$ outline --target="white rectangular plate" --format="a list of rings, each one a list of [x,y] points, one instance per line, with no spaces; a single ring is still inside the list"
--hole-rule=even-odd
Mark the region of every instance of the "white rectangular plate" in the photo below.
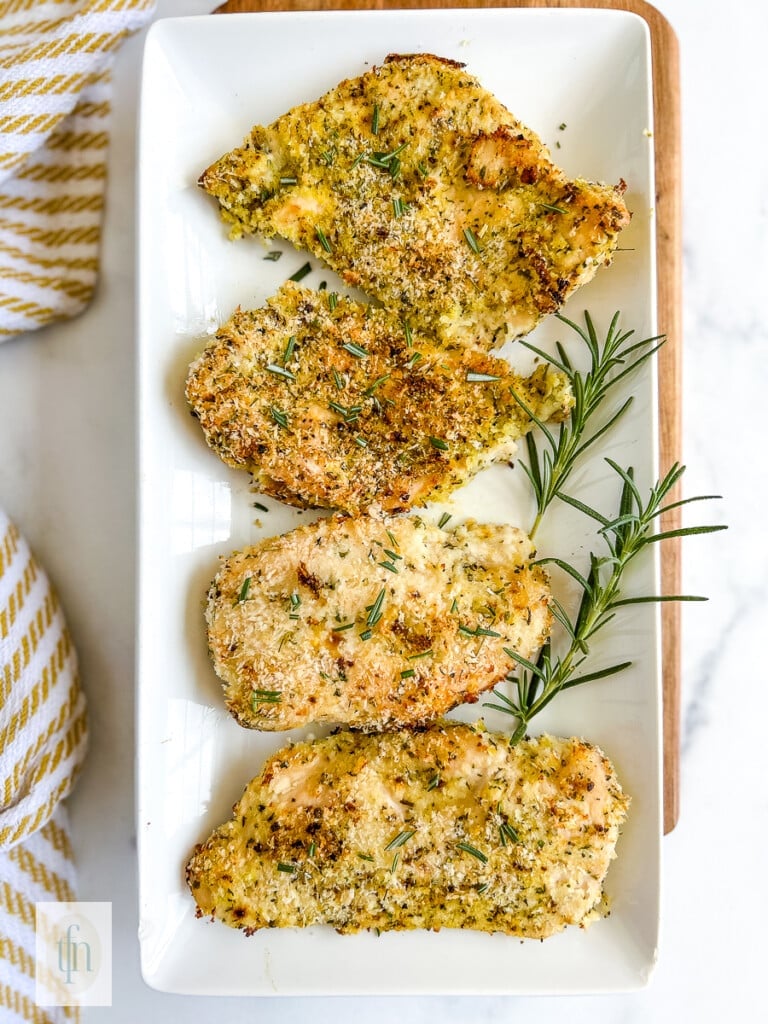
[[[552,993],[624,990],[644,985],[656,956],[661,822],[659,629],[656,605],[637,605],[621,613],[594,650],[595,666],[632,659],[624,674],[563,693],[535,723],[536,730],[584,737],[604,747],[634,803],[606,884],[613,913],[585,931],[575,927],[542,943],[461,931],[395,933],[341,937],[328,927],[260,932],[252,936],[195,918],[182,870],[193,846],[226,819],[247,782],[288,737],[242,730],[228,715],[206,653],[203,598],[221,555],[311,519],[268,498],[268,513],[255,509],[247,475],[229,470],[208,449],[183,400],[187,365],[236,306],[257,307],[307,259],[287,246],[279,262],[265,261],[259,240],[229,241],[213,203],[195,185],[200,171],[244,138],[253,123],[265,123],[395,52],[426,51],[462,61],[519,118],[539,133],[569,174],[611,182],[626,179],[633,220],[612,265],[575,296],[564,312],[576,319],[588,308],[603,333],[616,309],[638,339],[655,334],[652,153],[649,36],[644,20],[621,12],[494,10],[274,14],[174,19],[155,24],[146,41],[141,109],[139,305],[140,553],[138,665],[138,814],[142,965],[146,982],[161,990],[207,994]],[[632,410],[573,478],[573,491],[608,513],[616,508],[618,481],[603,456],[633,466],[644,490],[656,477],[656,385],[654,368],[648,364],[632,382]],[[425,512],[531,525],[532,511],[524,474],[505,465],[488,470],[455,496],[451,504]],[[594,523],[562,504],[552,509],[538,539],[540,553],[572,558],[582,567],[595,544]],[[567,328],[551,318],[531,338],[546,348],[561,339],[580,361],[583,351]],[[658,568],[649,552],[628,581],[632,592],[655,592]],[[309,285],[340,283],[314,260]],[[530,354],[519,345],[504,352],[517,366],[530,365]],[[488,727],[509,731],[511,719],[486,711]],[[562,574],[552,582],[564,602],[575,597]],[[456,714],[470,720],[484,713],[478,704]]]

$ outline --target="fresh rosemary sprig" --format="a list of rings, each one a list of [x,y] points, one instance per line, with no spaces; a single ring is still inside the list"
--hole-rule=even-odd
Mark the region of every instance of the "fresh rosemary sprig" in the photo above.
[[[562,489],[581,456],[621,418],[633,401],[630,396],[595,432],[587,432],[590,422],[608,394],[617,384],[650,358],[664,342],[662,335],[631,343],[635,331],[619,329],[619,312],[614,315],[604,342],[600,342],[589,312],[584,312],[585,329],[562,316],[557,317],[578,335],[589,351],[591,365],[585,373],[576,369],[561,343],[557,343],[557,358],[549,355],[525,340],[518,342],[559,369],[568,377],[575,400],[569,419],[561,424],[556,434],[536,416],[519,395],[513,392],[516,401],[542,432],[547,445],[540,453],[535,438],[531,433],[526,435],[528,462],[520,462],[531,483],[537,507],[536,517],[529,532],[531,539],[535,536],[544,514],[555,497],[563,498]]]
[[[715,532],[728,528],[723,525],[693,526],[654,533],[656,520],[666,512],[688,503],[720,497],[707,495],[665,503],[667,497],[682,477],[685,467],[676,463],[651,489],[647,500],[643,500],[631,469],[623,469],[611,459],[605,459],[622,483],[618,514],[610,519],[583,502],[560,493],[560,497],[599,523],[598,532],[605,542],[607,554],[590,553],[586,576],[560,557],[544,557],[537,564],[555,564],[580,586],[582,594],[575,619],[571,618],[558,600],[552,602],[553,615],[566,634],[567,646],[563,654],[555,655],[549,638],[534,663],[506,647],[505,652],[517,664],[517,671],[508,677],[516,686],[516,698],[512,699],[495,690],[494,695],[501,703],[484,705],[514,716],[519,721],[510,741],[515,744],[526,732],[529,723],[560,691],[620,672],[632,663],[624,662],[575,676],[590,652],[590,642],[614,617],[618,609],[632,604],[669,601],[699,601],[707,598],[677,595],[622,597],[622,587],[627,566],[649,545],[670,538]]]

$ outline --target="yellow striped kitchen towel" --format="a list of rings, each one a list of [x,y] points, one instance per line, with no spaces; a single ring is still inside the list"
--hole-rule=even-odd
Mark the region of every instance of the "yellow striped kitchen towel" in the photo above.
[[[33,1021],[51,1024],[78,1019],[75,1007],[43,1008],[35,1006],[35,902],[42,901],[64,902],[75,899],[74,869],[64,797],[70,792],[84,756],[87,738],[86,704],[80,688],[76,657],[55,592],[17,529],[0,509],[0,1022]]]
[[[107,156],[111,61],[124,38],[150,20],[154,0],[0,0],[0,340],[79,313],[89,303],[96,285]]]

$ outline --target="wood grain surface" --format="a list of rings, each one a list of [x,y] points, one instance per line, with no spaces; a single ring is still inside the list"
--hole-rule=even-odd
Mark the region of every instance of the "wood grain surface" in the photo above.
[[[659,354],[659,429],[661,473],[681,458],[682,306],[681,178],[679,76],[679,51],[676,37],[667,20],[645,0],[460,0],[398,0],[392,4],[379,0],[229,0],[215,9],[217,13],[323,10],[366,10],[486,7],[537,8],[595,8],[624,10],[641,16],[649,26],[652,44],[656,194],[658,328],[668,339]],[[680,606],[676,601],[662,604],[662,633],[664,760],[664,831],[673,830],[679,815],[680,686]],[[681,593],[681,567],[680,542],[672,539],[662,544],[662,587],[665,594]],[[662,529],[673,529],[681,523],[678,509],[663,519]]]

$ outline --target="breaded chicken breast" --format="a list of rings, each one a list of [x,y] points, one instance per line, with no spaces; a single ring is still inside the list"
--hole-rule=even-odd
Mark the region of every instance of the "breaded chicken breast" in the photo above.
[[[510,747],[508,737],[485,732],[482,727],[443,722],[423,731],[364,735],[345,731],[324,739],[288,747],[271,758],[234,807],[234,815],[193,852],[185,873],[200,916],[209,916],[250,933],[266,927],[304,927],[325,922],[344,934],[364,930],[467,928],[542,940],[571,924],[585,925],[597,916],[604,883],[629,802],[606,755],[585,741],[544,736]]]
[[[234,237],[247,233],[283,237],[320,258],[348,282],[378,299],[413,327],[430,327],[443,344],[463,346],[468,342],[487,348],[525,334],[607,263],[630,216],[623,199],[624,182],[615,187],[569,178],[553,164],[544,144],[458,63],[428,54],[393,55],[358,78],[346,80],[316,101],[297,106],[267,127],[255,126],[243,145],[222,156],[200,176],[200,186],[217,199]]]
[[[410,328],[389,312],[287,282],[262,310],[236,312],[190,369],[186,387],[187,398],[210,446],[230,465],[252,471],[259,489],[291,504],[308,507],[332,507],[356,514],[375,506],[392,513],[442,498],[491,462],[510,458],[516,450],[515,440],[534,425],[514,395],[540,420],[565,418],[574,401],[566,376],[542,364],[529,378],[516,375],[506,362],[473,349],[451,352],[440,349],[433,335]]]
[[[368,730],[420,725],[464,702],[471,702],[505,676],[514,664],[504,649],[511,648],[530,659],[550,632],[549,589],[543,569],[529,565],[534,549],[526,535],[511,526],[492,526],[468,522],[449,531],[414,518],[345,518],[337,515],[268,540],[225,559],[209,591],[207,608],[208,642],[216,672],[223,681],[226,706],[242,726],[283,731],[313,722],[337,722]]]

